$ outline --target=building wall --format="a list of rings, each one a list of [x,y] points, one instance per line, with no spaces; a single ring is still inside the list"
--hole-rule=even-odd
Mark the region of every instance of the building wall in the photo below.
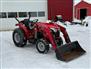
[[[64,0],[48,0],[48,19],[56,18],[54,17],[57,15],[62,15],[63,19],[66,21],[72,21],[73,17],[73,0],[68,0],[70,1]]]
[[[0,12],[7,12],[5,13],[12,12],[37,12],[37,17],[33,17],[30,19],[35,19],[36,18],[40,20],[38,21],[46,21],[47,19],[47,0],[19,0],[21,1],[17,0],[1,0],[3,1],[0,0],[0,6],[1,4],[0,8]],[[10,30],[15,28],[15,24],[18,22],[13,18],[7,18],[9,17],[5,18],[0,18],[0,30],[9,30],[10,28]],[[42,12],[41,11],[45,12],[45,16],[41,17],[38,17],[38,12]],[[28,17],[20,17],[22,18],[17,18],[21,20]]]
[[[88,16],[91,16],[91,6],[90,4],[88,12]]]
[[[86,2],[83,1],[79,3],[75,6],[75,13],[74,11],[75,15],[75,18],[80,19],[80,9],[85,9],[83,8],[87,9],[87,16],[91,16],[91,4],[86,3]]]
[[[87,9],[87,16],[90,16],[91,15],[90,12],[90,8],[85,6],[81,7],[74,9],[76,10],[75,13],[75,18],[80,19],[80,9]]]

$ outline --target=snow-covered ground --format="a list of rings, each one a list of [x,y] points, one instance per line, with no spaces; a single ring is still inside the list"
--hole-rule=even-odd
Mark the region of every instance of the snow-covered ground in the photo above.
[[[82,68],[86,69],[90,68],[90,52],[91,54],[90,47],[91,49],[90,45],[91,46],[90,42],[91,43],[90,39],[91,31],[90,33],[91,29],[90,30],[91,26],[89,27],[85,27],[78,25],[69,25],[67,28],[67,30],[71,40],[72,41],[78,40],[79,42],[79,43],[84,50],[86,50],[87,53],[84,55],[76,59],[66,63],[66,62],[61,61],[57,60],[55,56],[55,52],[54,51],[50,49],[51,50],[47,53],[49,54],[42,54],[38,53],[35,47],[35,45],[29,44],[24,47],[25,48],[21,48],[15,47],[15,46],[12,40],[12,31],[0,32],[0,43],[1,41],[0,45],[1,43],[0,47],[1,53],[0,55],[2,60],[0,61],[2,62],[1,65],[2,69],[7,68],[15,69],[13,68],[20,69],[18,68],[24,69],[22,68],[28,69],[26,68],[33,69],[44,69],[42,68],[49,69],[59,69],[68,68],[73,69],[73,68],[77,69],[78,68]]]

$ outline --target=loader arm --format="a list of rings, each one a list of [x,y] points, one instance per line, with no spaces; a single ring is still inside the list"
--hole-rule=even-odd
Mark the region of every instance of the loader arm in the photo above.
[[[71,41],[67,32],[65,28],[61,26],[59,26],[60,29],[63,34],[64,38],[66,43],[70,43]]]
[[[62,32],[66,42],[66,44],[62,45],[58,48],[55,50],[56,56],[58,60],[66,61],[67,62],[78,57],[82,55],[86,52],[82,47],[81,49],[80,43],[79,45],[78,41],[71,42],[71,41],[65,28],[61,26],[59,26],[61,31]]]
[[[46,27],[45,28],[41,30],[43,30],[44,37],[48,39],[52,45],[52,46],[54,50],[58,47],[57,46],[52,33],[50,32],[50,28]],[[66,43],[70,43],[71,42],[67,32],[65,28],[61,26],[59,26],[60,29],[63,34],[64,38]],[[45,35],[45,33],[46,33],[46,34]]]
[[[57,47],[55,41],[51,32],[50,33],[50,28],[45,28],[44,32],[43,30],[44,36],[44,37],[48,39],[52,45],[53,49],[55,50]],[[46,33],[46,34],[45,35],[45,33]]]

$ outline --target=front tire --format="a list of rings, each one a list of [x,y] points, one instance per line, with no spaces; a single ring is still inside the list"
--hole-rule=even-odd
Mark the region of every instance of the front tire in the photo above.
[[[37,49],[39,53],[47,53],[49,50],[49,45],[45,40],[41,39],[39,39],[38,41],[37,39],[36,45],[36,49]]]
[[[22,30],[18,28],[14,30],[13,35],[13,40],[14,44],[18,47],[24,47],[25,44],[26,46],[27,41],[25,37],[24,38],[24,34]]]

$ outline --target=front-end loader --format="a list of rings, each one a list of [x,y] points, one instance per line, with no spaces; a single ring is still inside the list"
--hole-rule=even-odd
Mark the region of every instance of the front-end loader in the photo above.
[[[73,59],[78,57],[86,52],[86,51],[82,49],[78,42],[78,41],[71,42],[71,41],[65,28],[57,24],[53,23],[49,23],[37,22],[39,20],[35,20],[31,21],[29,19],[25,19],[21,21],[19,21],[16,17],[16,19],[18,22],[19,23],[15,25],[19,27],[20,28],[16,28],[13,33],[13,38],[14,44],[18,47],[24,47],[27,43],[28,42],[35,43],[36,45],[36,49],[37,49],[39,53],[46,53],[48,52],[50,47],[49,44],[51,44],[51,45],[54,50],[56,54],[57,59],[60,60],[65,61],[69,61]],[[64,33],[63,34],[63,36],[65,40],[66,44],[63,44],[63,40],[60,35],[60,32]]]

